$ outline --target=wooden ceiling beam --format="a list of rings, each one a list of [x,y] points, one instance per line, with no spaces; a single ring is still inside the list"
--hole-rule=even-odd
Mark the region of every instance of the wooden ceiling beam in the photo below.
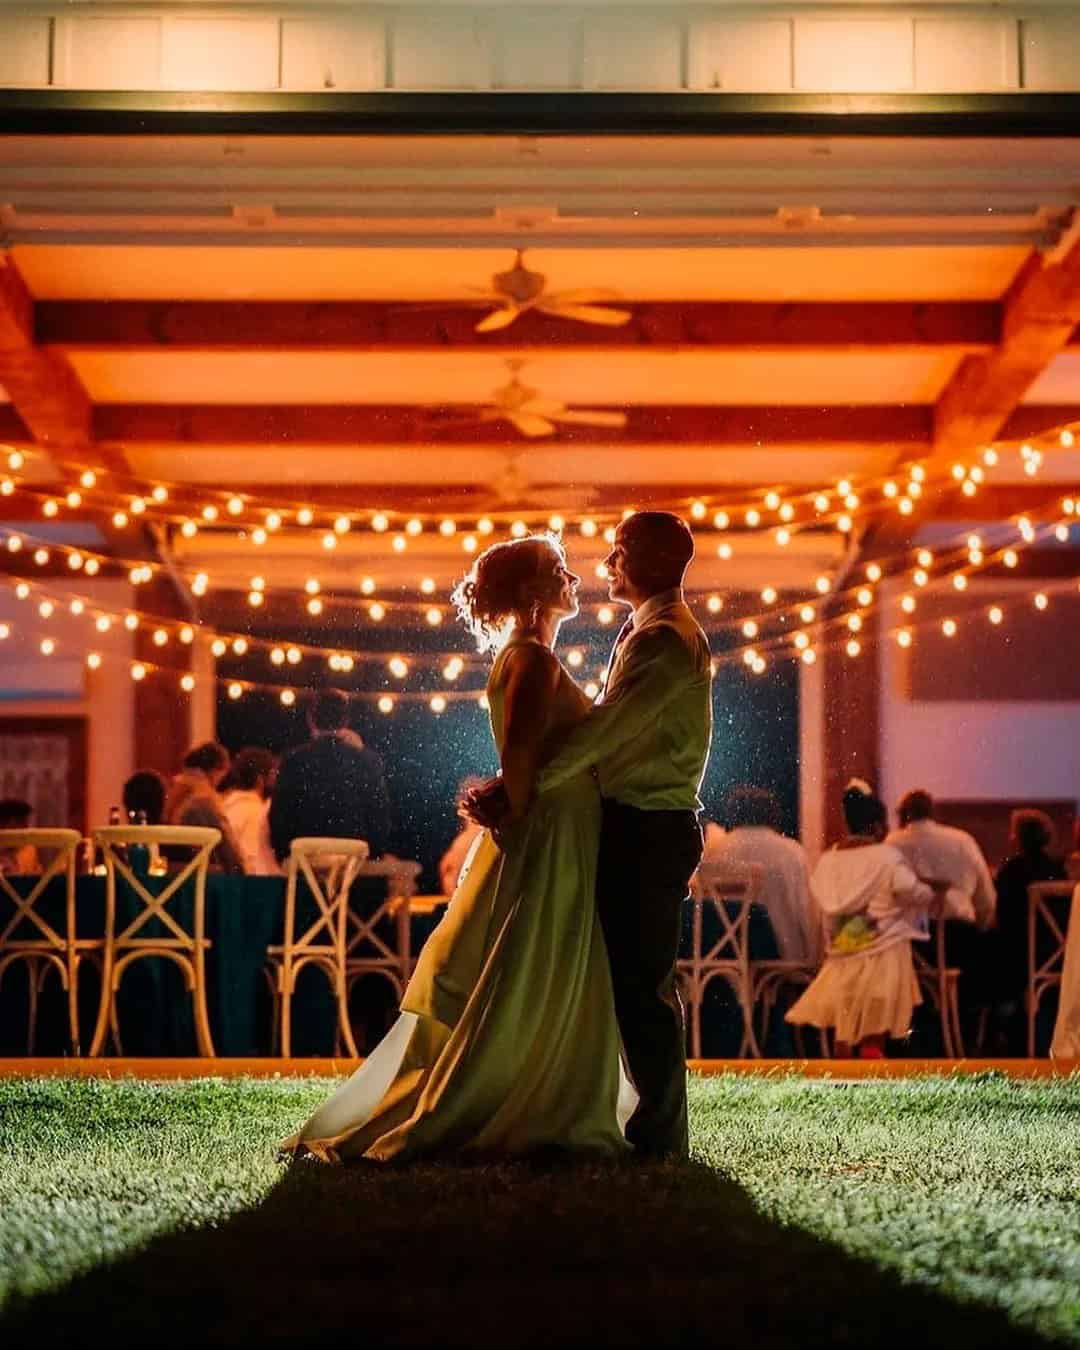
[[[213,451],[225,445],[251,447],[318,446],[322,447],[403,446],[435,449],[452,444],[524,448],[574,444],[592,447],[657,446],[752,450],[804,447],[810,453],[829,447],[867,447],[875,450],[918,453],[930,448],[931,410],[926,406],[785,407],[781,406],[735,406],[629,407],[626,428],[614,430],[572,425],[561,427],[553,437],[527,441],[506,422],[465,422],[466,407],[432,409],[411,405],[154,405],[102,404],[94,409],[93,427],[100,442],[134,446],[140,443],[173,444]]]
[[[990,350],[1001,341],[1001,306],[996,302],[739,303],[735,302],[632,304],[632,320],[620,329],[589,325],[530,312],[500,332],[479,336],[474,329],[486,306],[358,302],[173,302],[111,301],[43,301],[35,305],[33,327],[37,342],[67,348],[203,349],[254,348],[261,350],[326,348],[381,352],[459,349],[583,348],[598,349],[645,347],[732,350],[866,350],[879,352],[953,348],[970,352]]]
[[[1074,242],[1059,262],[1047,263],[1041,255],[1033,254],[1005,296],[1002,319],[1002,336],[999,345],[988,353],[969,355],[962,361],[936,403],[934,419],[934,447],[940,456],[967,454],[998,437],[1036,379],[1069,344],[1080,322],[1080,240]]]
[[[125,472],[127,465],[121,451],[111,448],[91,451],[92,431],[92,401],[64,355],[37,344],[34,331],[34,301],[10,253],[0,256],[0,382],[17,414],[19,425],[43,449],[60,454],[73,450],[96,459],[103,467]]]

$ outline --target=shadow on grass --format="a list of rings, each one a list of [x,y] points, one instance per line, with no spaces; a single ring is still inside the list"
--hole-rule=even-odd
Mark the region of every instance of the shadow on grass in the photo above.
[[[260,1205],[214,1228],[161,1235],[145,1248],[12,1309],[0,1322],[0,1343],[12,1346],[84,1344],[92,1331],[111,1347],[169,1345],[345,1344],[363,1346],[549,1346],[559,1344],[730,1347],[898,1346],[1033,1347],[1048,1343],[1010,1326],[1003,1314],[900,1284],[896,1278],[801,1231],[784,1229],[759,1214],[742,1190],[704,1166],[575,1165],[543,1169],[523,1164],[340,1171],[302,1163],[288,1171]]]

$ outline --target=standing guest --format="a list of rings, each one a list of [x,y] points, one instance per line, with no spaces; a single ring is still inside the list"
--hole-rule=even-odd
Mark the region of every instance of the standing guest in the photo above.
[[[271,847],[269,824],[270,791],[276,766],[275,756],[265,748],[246,748],[237,754],[222,785],[222,809],[231,829],[246,873],[250,875],[280,875],[281,869]]]
[[[441,858],[439,865],[439,872],[442,895],[451,896],[458,885],[462,869],[476,838],[483,833],[483,827],[469,818],[460,804],[472,790],[483,786],[484,779],[474,776],[464,778],[459,786],[457,797],[458,805],[459,831]]]
[[[883,1058],[885,1038],[907,1036],[914,1007],[922,1002],[912,960],[912,941],[926,939],[925,916],[944,884],[934,887],[919,880],[898,850],[886,842],[887,809],[866,784],[854,779],[843,794],[843,810],[848,834],[822,855],[812,875],[811,888],[827,923],[828,949],[821,971],[786,1015],[788,1022],[835,1031],[835,1057]]]
[[[42,869],[35,845],[25,844],[18,848],[0,850],[0,872],[9,875],[38,875]],[[29,802],[14,798],[0,800],[0,829],[23,830],[31,828],[33,809]]]
[[[1022,1051],[1024,1031],[1022,1015],[1028,978],[1029,953],[1028,930],[1028,886],[1035,882],[1064,880],[1066,876],[1064,861],[1055,853],[1056,833],[1051,817],[1036,809],[1013,810],[1010,820],[1010,856],[1002,863],[995,878],[997,895],[997,929],[991,966],[995,1007],[995,1035],[999,1048],[1018,1053]]]
[[[135,821],[141,812],[145,818],[145,824],[153,826],[162,824],[167,790],[166,783],[162,775],[153,770],[140,770],[133,774],[124,784],[122,796],[123,806],[129,820]]]
[[[780,805],[772,791],[755,786],[741,785],[733,788],[725,795],[722,807],[722,823],[728,832],[713,851],[710,861],[743,865],[758,864],[763,868],[761,902],[767,910],[781,960],[814,961],[820,953],[820,922],[810,894],[810,871],[805,851],[799,842],[780,833]]]
[[[347,697],[337,690],[324,690],[317,695],[307,715],[313,739],[289,754],[281,765],[269,813],[270,834],[276,858],[285,861],[294,838],[317,836],[367,840],[372,858],[381,855],[389,842],[390,820],[389,802],[381,760],[347,724],[349,707]]]
[[[230,762],[227,750],[217,742],[208,742],[192,748],[183,759],[181,772],[170,783],[163,812],[164,824],[217,828],[223,837],[212,854],[212,865],[227,873],[243,873],[243,868],[238,850],[222,808],[218,786],[228,771]],[[170,857],[177,857],[174,845],[163,851]]]

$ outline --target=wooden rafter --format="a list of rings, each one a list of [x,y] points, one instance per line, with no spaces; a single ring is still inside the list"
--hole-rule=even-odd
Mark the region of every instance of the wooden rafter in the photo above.
[[[988,350],[1000,341],[1001,305],[991,302],[904,303],[651,303],[634,305],[631,321],[618,329],[575,323],[533,312],[522,316],[508,329],[480,336],[474,328],[485,307],[356,302],[163,302],[111,301],[43,301],[36,306],[35,327],[38,342],[60,346],[135,349],[256,348],[262,350],[330,347],[358,351],[469,349],[674,347],[725,351],[864,350],[877,352],[954,349],[970,352]]]
[[[6,391],[21,426],[38,445],[61,456],[70,450],[99,461],[103,467],[122,470],[127,467],[121,451],[111,448],[91,448],[93,404],[71,366],[62,354],[38,345],[34,334],[34,301],[10,254],[0,258],[0,383]]]
[[[934,450],[943,455],[965,454],[998,436],[1035,380],[1069,343],[1080,321],[1080,240],[1071,246],[1060,262],[1049,264],[1035,254],[1018,276],[1004,300],[1001,343],[989,353],[966,356],[941,395],[934,411]]]

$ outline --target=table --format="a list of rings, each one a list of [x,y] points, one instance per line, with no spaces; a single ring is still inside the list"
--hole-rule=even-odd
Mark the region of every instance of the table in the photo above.
[[[267,947],[283,939],[285,878],[210,874],[207,879],[206,910],[208,1008],[215,1050],[222,1058],[269,1055],[271,1044],[271,994],[264,971]],[[124,1054],[182,1056],[196,1053],[190,998],[177,968],[170,961],[151,959],[135,963],[123,976],[118,1003]],[[335,1006],[326,978],[313,969],[301,978],[294,1007],[294,1046],[296,1054],[329,1054],[334,1046]],[[17,1055],[25,1052],[26,985],[21,967],[15,966],[0,985],[0,1052]],[[54,976],[50,976],[39,1006],[38,1053],[69,1054],[63,999]],[[76,879],[76,927],[80,939],[104,935],[105,877],[87,874]],[[402,865],[379,862],[366,864],[354,890],[354,901],[385,903],[387,883],[402,874]],[[98,978],[92,962],[84,961],[80,975],[80,1018],[84,1042],[93,1028],[97,1008]],[[412,909],[403,902],[394,908],[393,940],[420,945],[427,932],[412,933]],[[59,879],[41,900],[42,914],[63,929],[63,884]],[[191,915],[191,890],[187,886],[169,905],[181,920]],[[123,920],[125,888],[118,887],[118,927]],[[415,875],[412,864],[405,864],[405,875]],[[431,912],[422,904],[417,913]]]

